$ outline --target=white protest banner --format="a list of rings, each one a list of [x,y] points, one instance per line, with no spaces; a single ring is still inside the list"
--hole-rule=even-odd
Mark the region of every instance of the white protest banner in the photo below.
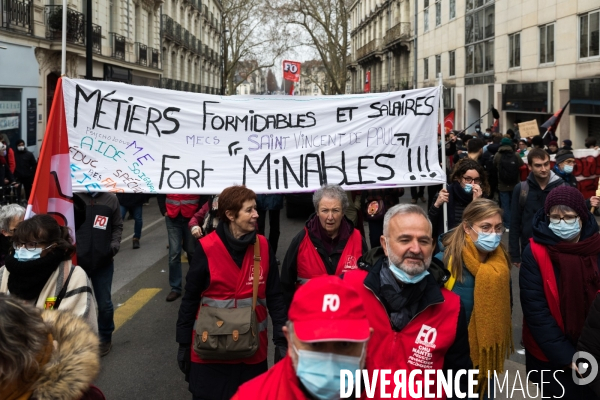
[[[233,184],[244,184],[258,193],[281,193],[314,191],[323,184],[341,184],[348,190],[440,184],[446,180],[439,164],[436,128],[439,93],[438,87],[399,92],[358,95],[308,97],[274,96],[214,96],[98,81],[76,80],[63,78],[63,92],[70,149],[73,191],[214,194]]]

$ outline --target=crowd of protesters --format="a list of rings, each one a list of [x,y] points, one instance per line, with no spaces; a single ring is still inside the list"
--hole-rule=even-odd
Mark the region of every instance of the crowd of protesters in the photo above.
[[[584,198],[573,175],[575,160],[571,140],[547,140],[541,136],[526,139],[510,129],[504,135],[476,126],[474,135],[450,134],[438,141],[448,154],[447,184],[425,188],[411,187],[411,204],[398,204],[405,189],[381,189],[350,193],[336,185],[325,185],[313,193],[314,212],[290,244],[281,263],[276,257],[281,227],[279,215],[284,203],[282,195],[258,195],[246,186],[232,186],[213,196],[168,194],[157,198],[168,232],[169,303],[181,297],[175,338],[179,346],[176,359],[194,399],[335,399],[340,397],[340,369],[405,370],[407,374],[425,368],[449,372],[474,368],[494,374],[504,372],[504,362],[515,349],[512,326],[513,300],[511,268],[519,268],[520,302],[524,316],[522,338],[529,381],[543,386],[544,395],[589,400],[600,392],[598,379],[588,385],[575,385],[571,373],[582,374],[573,356],[581,349],[600,357],[600,269],[600,233],[592,210],[600,205],[600,197]],[[13,203],[0,209],[0,398],[103,399],[101,391],[93,385],[101,357],[110,352],[114,327],[111,289],[115,255],[119,251],[124,218],[128,212],[135,221],[133,248],[140,249],[144,196],[87,193],[74,196],[77,249],[70,231],[45,214],[24,220],[25,209]],[[36,160],[25,153],[17,157],[25,169],[13,175],[30,190]],[[480,372],[476,388],[481,398],[494,398],[493,380]],[[268,318],[272,321],[271,338],[275,348],[274,367],[268,369]],[[417,345],[427,353],[427,363],[420,363],[414,350]],[[184,250],[190,267],[184,281],[181,261]],[[10,166],[9,152],[0,154],[0,164]],[[545,380],[541,370],[551,370],[555,379]],[[377,380],[375,398],[386,394]],[[595,138],[586,139],[586,148],[596,148]],[[455,382],[466,392],[466,377]],[[7,183],[15,178],[4,168]],[[414,385],[426,384],[422,374]],[[268,214],[269,238],[264,237]],[[49,380],[59,370],[61,379]],[[70,261],[77,253],[78,266]],[[530,173],[522,180],[524,166]]]

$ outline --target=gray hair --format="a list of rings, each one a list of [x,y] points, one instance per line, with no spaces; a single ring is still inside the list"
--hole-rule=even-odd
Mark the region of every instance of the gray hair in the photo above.
[[[1,208],[0,213],[0,229],[8,232],[10,228],[10,225],[13,219],[20,219],[25,216],[26,209],[18,204],[9,204]]]
[[[14,381],[21,380],[28,382],[34,377],[39,367],[36,358],[42,351],[47,344],[49,328],[41,317],[41,310],[5,294],[0,294],[0,341],[0,380],[0,388]]]
[[[313,203],[315,211],[318,212],[318,208],[319,204],[323,197],[331,198],[340,201],[342,206],[342,211],[344,214],[349,205],[348,196],[342,187],[338,185],[324,185],[316,191],[313,195]]]
[[[397,215],[415,214],[423,216],[429,223],[431,230],[432,226],[427,214],[420,206],[411,204],[398,204],[389,209],[386,213],[384,217],[383,228],[383,234],[385,237],[389,237],[389,223],[391,219]]]

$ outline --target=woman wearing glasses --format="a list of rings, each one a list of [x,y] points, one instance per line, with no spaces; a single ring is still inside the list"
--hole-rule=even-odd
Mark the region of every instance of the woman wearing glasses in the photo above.
[[[444,252],[437,255],[437,259],[443,259],[444,263],[451,273],[450,279],[446,282],[445,287],[459,295],[467,317],[469,341],[473,366],[481,371],[490,371],[491,376],[495,370],[499,375],[504,372],[504,361],[513,350],[512,335],[510,287],[510,258],[501,240],[505,229],[502,223],[502,209],[493,201],[486,199],[475,199],[464,210],[462,220],[458,226],[443,237]],[[488,394],[486,373],[480,375],[480,391],[485,394],[484,398],[493,398],[493,388],[490,387],[490,397]]]
[[[89,323],[93,330],[97,332],[97,325],[96,304],[93,295],[90,281],[83,269],[71,264],[71,257],[76,252],[68,228],[59,225],[54,218],[48,215],[37,215],[29,219],[19,223],[12,237],[13,243],[13,248],[6,257],[5,266],[0,268],[0,293],[7,293],[23,300],[31,302],[40,309],[57,309],[69,311],[81,317]]]
[[[573,378],[578,374],[575,357],[576,346],[591,306],[600,287],[600,239],[598,223],[586,207],[583,195],[575,188],[568,186],[559,186],[551,191],[545,201],[544,208],[539,210],[534,217],[532,226],[533,236],[523,253],[519,277],[520,295],[524,318],[523,329],[523,341],[526,352],[526,367],[530,381],[541,385],[543,380],[544,394],[550,397],[554,396],[566,399],[589,399],[596,398],[587,386],[576,385]],[[550,370],[544,378],[539,372],[543,370]]]
[[[448,230],[456,228],[462,219],[465,208],[474,200],[480,198],[485,195],[489,194],[490,190],[486,174],[483,168],[477,161],[467,158],[461,160],[456,164],[450,177],[451,183],[437,194],[428,214],[432,223],[434,240],[444,232],[443,225],[443,203],[448,203]]]

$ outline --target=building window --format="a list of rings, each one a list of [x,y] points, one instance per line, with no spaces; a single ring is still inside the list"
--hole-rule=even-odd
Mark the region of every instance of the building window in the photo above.
[[[477,0],[467,0],[467,12],[465,19],[466,66],[465,71],[466,74],[488,74],[494,71],[494,46],[495,24],[495,9],[494,4],[486,4],[491,1]]]
[[[548,24],[540,27],[540,64],[550,63],[554,62],[554,24]]]
[[[441,72],[441,55],[436,55],[435,58],[435,65],[436,73],[435,77],[437,78]]]
[[[600,55],[600,10],[580,16],[580,25],[579,40],[580,54],[579,56],[581,59],[591,57],[595,57]]]
[[[441,0],[436,0],[435,6],[436,14],[436,27],[441,25]]]
[[[455,51],[450,51],[449,54],[449,75],[451,76],[455,76]]]
[[[430,31],[429,30],[429,8],[426,8],[424,11],[424,32]]]
[[[450,20],[455,18],[456,16],[456,0],[450,0],[449,3],[449,18]]]
[[[424,58],[424,80],[428,80],[429,79],[428,76],[429,75],[428,72],[428,58]]]
[[[516,33],[508,36],[509,40],[509,68],[520,67],[520,33]]]

